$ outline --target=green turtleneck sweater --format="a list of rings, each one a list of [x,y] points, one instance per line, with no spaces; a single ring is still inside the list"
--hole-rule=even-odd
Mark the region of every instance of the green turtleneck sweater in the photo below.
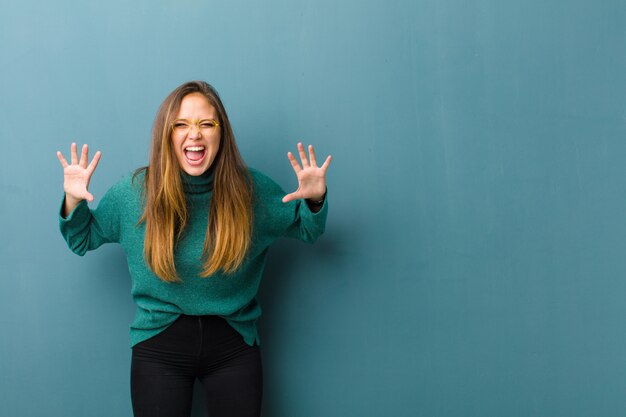
[[[185,194],[189,210],[189,221],[175,250],[175,266],[181,282],[175,283],[164,282],[151,271],[144,260],[145,223],[138,225],[143,209],[142,201],[143,173],[134,178],[128,175],[109,189],[93,211],[84,200],[65,218],[60,214],[60,226],[61,232],[71,250],[81,256],[105,243],[116,242],[122,246],[126,254],[132,282],[132,296],[137,306],[135,318],[130,328],[131,347],[163,331],[181,315],[216,315],[222,317],[241,334],[248,345],[259,344],[256,322],[262,312],[256,298],[263,271],[268,248],[278,237],[286,236],[312,243],[323,233],[327,214],[326,201],[319,212],[313,213],[303,200],[281,203],[285,192],[272,180],[258,171],[250,169],[254,190],[253,212],[254,216],[252,243],[244,262],[235,273],[227,275],[218,273],[206,278],[199,276],[203,264],[202,255],[212,191],[212,175],[210,171],[201,176],[182,175]]]

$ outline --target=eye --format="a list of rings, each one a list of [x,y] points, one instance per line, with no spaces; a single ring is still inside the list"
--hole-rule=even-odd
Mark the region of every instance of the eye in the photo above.
[[[210,129],[215,127],[216,125],[217,124],[213,121],[209,120],[204,120],[206,121],[202,121],[200,125],[202,129]]]
[[[189,125],[187,123],[183,122],[175,122],[173,125],[174,128],[177,129],[183,129],[188,127]]]

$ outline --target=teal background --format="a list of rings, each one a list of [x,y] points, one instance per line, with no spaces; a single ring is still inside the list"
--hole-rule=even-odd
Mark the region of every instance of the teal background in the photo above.
[[[2,150],[0,169],[2,244],[0,251],[0,416],[130,416],[128,328],[134,313],[125,258],[119,246],[107,245],[81,259],[69,252],[58,231],[57,212],[62,196],[62,173],[54,151],[68,152],[72,139],[104,152],[90,189],[98,199],[120,177],[147,162],[150,127],[158,106],[170,90],[190,79],[205,79],[218,89],[229,112],[242,153],[249,164],[269,174],[288,191],[297,185],[285,154],[299,141],[315,144],[320,157],[334,155],[328,178],[330,210],[326,234],[313,246],[282,240],[272,249],[261,294],[264,315],[260,324],[265,373],[264,415],[281,417],[410,416],[626,416],[626,73],[626,3],[620,0],[517,1],[467,0],[227,1],[21,1],[3,5],[0,17],[0,131]],[[193,417],[203,416],[201,397],[195,396]]]

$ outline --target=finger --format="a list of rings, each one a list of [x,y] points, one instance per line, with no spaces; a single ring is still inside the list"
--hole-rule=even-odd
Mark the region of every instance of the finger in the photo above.
[[[94,198],[94,197],[91,193],[87,192],[86,193],[83,198],[89,202],[93,202]]]
[[[303,168],[305,168],[309,167],[309,162],[304,150],[304,145],[303,147],[302,143],[298,143],[297,148],[298,146],[298,150]]]
[[[97,167],[98,164],[101,157],[101,152],[99,151],[97,151],[88,167],[87,166],[87,171],[88,171],[90,175],[94,172]]]
[[[310,163],[311,167],[317,167],[316,157],[315,154],[314,150],[313,145],[309,145],[308,147]]]
[[[326,159],[324,163],[321,167],[321,168],[325,173],[332,160],[332,156],[329,155]]]
[[[69,166],[66,160],[60,151],[57,151],[57,157],[59,160],[61,164],[64,169]]]
[[[77,148],[76,143],[72,143],[71,146],[71,164],[74,165],[78,163]]]
[[[79,164],[82,168],[86,168],[88,163],[88,145],[86,144],[85,143],[82,147],[81,155],[80,159]]]
[[[302,169],[296,159],[294,155],[290,152],[288,152],[287,156],[297,176]]]

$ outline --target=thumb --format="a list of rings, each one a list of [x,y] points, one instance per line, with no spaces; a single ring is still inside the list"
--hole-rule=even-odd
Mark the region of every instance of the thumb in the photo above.
[[[296,192],[285,195],[282,199],[282,202],[285,203],[298,199],[297,193]]]
[[[83,198],[89,202],[93,202],[94,198],[94,197],[91,193],[87,192],[86,193]]]

